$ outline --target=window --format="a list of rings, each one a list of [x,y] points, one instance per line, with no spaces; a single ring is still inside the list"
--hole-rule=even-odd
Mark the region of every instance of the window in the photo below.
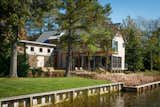
[[[33,51],[34,51],[34,47],[31,47],[30,50]]]
[[[50,49],[48,49],[47,52],[50,53]]]
[[[43,49],[41,48],[40,47],[39,52],[43,52]]]
[[[118,52],[118,41],[114,41],[114,39],[112,43],[112,48],[113,52]]]
[[[122,59],[123,58],[119,57],[112,56],[112,67],[115,68],[121,68]]]

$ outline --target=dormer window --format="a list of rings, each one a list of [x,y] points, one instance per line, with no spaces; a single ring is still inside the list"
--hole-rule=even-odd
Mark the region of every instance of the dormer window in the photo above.
[[[30,50],[31,51],[33,52],[34,51],[34,47],[31,47]]]
[[[113,40],[112,44],[112,48],[113,52],[118,52],[118,41]]]
[[[48,49],[47,52],[50,53],[50,49]]]
[[[39,52],[43,52],[43,49],[41,48],[39,48]]]

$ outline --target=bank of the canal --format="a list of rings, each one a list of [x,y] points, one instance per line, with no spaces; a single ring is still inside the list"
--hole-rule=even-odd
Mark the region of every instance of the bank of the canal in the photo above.
[[[115,82],[122,82],[127,86],[136,86],[146,84],[153,82],[155,82],[160,81],[160,73],[159,71],[155,71],[151,72],[147,71],[149,72],[136,72],[122,73],[118,73],[102,72],[72,72],[72,75],[77,75],[75,76],[90,78],[100,80],[105,80]]]
[[[51,91],[62,90],[66,89],[75,88],[91,86],[96,85],[112,83],[110,81],[100,80],[91,79],[76,77],[69,77],[65,78],[61,77],[63,78],[0,78],[0,98],[16,96],[23,95],[38,93],[46,92]]]
[[[54,106],[59,107],[69,107],[71,106],[76,107],[74,106],[83,107],[116,107],[133,107],[124,103],[129,103],[128,97],[129,98],[131,102],[132,101],[131,97],[139,99],[139,100],[133,101],[135,102],[130,104],[136,107],[146,107],[144,106],[139,106],[140,105],[144,103],[144,102],[140,100],[139,96],[143,96],[145,100],[149,100],[146,98],[152,96],[156,96],[156,95],[148,94],[148,92],[155,94],[157,92],[158,96],[158,100],[160,97],[160,93],[158,92],[156,90],[160,90],[160,81],[145,84],[136,86],[125,86],[125,84],[121,82],[113,83],[103,80],[97,80],[84,78],[75,77],[71,77],[67,78],[20,78],[14,79],[4,78],[0,78],[0,88],[1,86],[0,92],[1,96],[14,96],[12,97],[5,97],[0,98],[0,107],[35,107],[39,106],[39,107],[43,106],[50,107]],[[158,102],[157,100],[153,98],[154,102],[156,102],[156,107],[159,107]],[[135,93],[127,93],[131,91]],[[116,104],[111,102],[116,102],[117,105],[113,105]],[[82,106],[79,105],[83,102]],[[154,107],[155,106],[148,106],[150,107]],[[121,91],[125,91],[125,93],[123,92]],[[136,106],[137,103],[138,106]],[[112,105],[109,104],[114,104]]]
[[[0,95],[3,96],[11,96],[12,94],[12,97],[8,97],[2,98],[0,100],[0,106],[5,107],[27,107],[42,106],[60,103],[61,102],[72,99],[72,101],[77,97],[85,95],[85,96],[89,97],[89,96],[105,94],[105,93],[109,93],[122,90],[123,84],[124,83],[112,83],[107,81],[101,80],[86,79],[77,77],[71,77],[69,78],[20,78],[16,79],[2,78],[0,79],[1,81],[0,85],[1,89],[0,90]],[[27,94],[26,93],[31,93],[29,92],[33,93],[34,91],[34,94]],[[14,95],[18,95],[19,96],[14,96]],[[23,95],[24,93],[27,95]],[[36,92],[41,91],[38,93]],[[53,91],[48,91],[51,90]]]
[[[80,97],[78,98],[73,101],[68,101],[60,103],[50,106],[45,106],[48,107],[160,107],[160,88],[156,88],[156,89],[146,91],[141,93],[131,92],[119,92],[108,94],[104,94],[100,96]]]

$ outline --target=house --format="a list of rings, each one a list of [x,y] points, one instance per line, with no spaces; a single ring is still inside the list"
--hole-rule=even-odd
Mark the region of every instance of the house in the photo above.
[[[117,33],[114,37],[112,41],[112,48],[114,52],[113,54],[112,52],[111,59],[111,70],[125,70],[125,47],[124,40],[121,34]]]
[[[47,67],[62,68],[64,69],[66,65],[66,52],[65,52],[57,46],[53,44],[46,43],[42,43],[44,42],[52,40],[59,40],[60,37],[63,36],[64,33],[46,32],[45,32],[35,41],[20,40],[19,42],[24,44],[25,49],[25,53],[27,54],[29,61],[30,66],[33,67]],[[92,70],[94,70],[98,68],[102,68],[104,69],[106,65],[106,52],[102,51],[98,51],[93,54],[89,59],[88,54],[88,52],[87,51],[81,52],[73,50],[71,54],[72,59],[70,67],[72,69],[88,69],[89,66]],[[117,33],[112,40],[112,52],[109,52],[108,57],[109,60],[108,67],[109,70],[125,70],[125,50],[124,41],[122,35],[119,33]]]
[[[53,59],[54,59],[53,55],[56,45],[52,44],[38,42],[25,40],[19,40],[19,52],[26,54],[27,57],[29,62],[29,65],[32,67],[38,68],[39,67],[53,67],[54,63],[53,65]]]
[[[75,51],[73,50],[71,54],[72,60],[71,69],[75,69],[76,68],[80,69],[80,68],[84,69],[88,69],[89,65],[92,70],[94,70],[98,68],[102,68],[105,69],[106,61],[106,52],[102,51],[98,51],[93,54],[89,60],[88,57],[88,52],[83,52]],[[118,71],[125,70],[125,47],[123,38],[121,34],[117,33],[114,37],[112,41],[112,52],[110,51],[108,55],[109,60],[108,69],[112,71]],[[57,58],[55,67],[60,68],[65,68],[66,60],[66,53],[59,49],[59,50],[56,51],[55,55]]]

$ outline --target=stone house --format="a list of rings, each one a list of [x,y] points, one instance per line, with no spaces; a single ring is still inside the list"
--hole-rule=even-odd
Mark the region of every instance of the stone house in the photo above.
[[[38,42],[25,40],[19,40],[19,44],[20,44],[18,48],[18,50],[20,53],[24,53],[28,59],[30,67],[36,67],[34,68],[45,67],[53,67],[54,63],[53,62],[54,57],[53,56],[54,50],[56,46],[57,45],[51,44]]]

